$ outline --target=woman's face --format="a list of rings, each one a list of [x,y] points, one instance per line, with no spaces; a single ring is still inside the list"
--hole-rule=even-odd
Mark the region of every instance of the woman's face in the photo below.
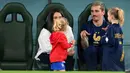
[[[60,12],[55,12],[53,16],[53,21],[55,22],[56,19],[58,19],[62,18],[62,16]]]

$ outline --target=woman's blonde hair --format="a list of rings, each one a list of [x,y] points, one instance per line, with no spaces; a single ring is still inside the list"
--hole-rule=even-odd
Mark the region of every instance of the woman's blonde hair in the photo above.
[[[68,24],[68,22],[66,18],[62,17],[62,18],[55,20],[54,24],[52,29],[54,30],[52,31],[66,31],[66,28]]]
[[[121,27],[124,23],[124,12],[121,8],[115,7],[114,8],[110,8],[108,11],[109,13],[115,17],[115,20],[116,18],[119,22]]]

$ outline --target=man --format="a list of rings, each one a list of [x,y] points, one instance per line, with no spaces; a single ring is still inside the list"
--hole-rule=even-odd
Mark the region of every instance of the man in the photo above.
[[[105,20],[102,19],[104,19],[105,9],[105,8],[102,2],[96,1],[97,2],[93,2],[91,8],[91,14],[92,18],[91,20],[86,23],[88,24],[83,24],[81,30],[81,34],[80,32],[81,39],[85,39],[83,38],[88,37],[89,45],[89,47],[83,50],[85,51],[84,52],[83,51],[85,60],[87,67],[86,65],[88,71],[89,70],[97,70],[98,66],[100,65],[101,68],[102,51],[102,46],[100,45],[100,41],[101,37],[105,34],[105,30],[108,24]]]

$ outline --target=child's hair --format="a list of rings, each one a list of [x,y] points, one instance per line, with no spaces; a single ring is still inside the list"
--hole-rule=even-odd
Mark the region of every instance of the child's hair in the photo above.
[[[66,31],[66,28],[68,24],[68,22],[66,18],[62,17],[62,18],[55,20],[54,24],[52,29],[54,30],[52,31]]]
[[[109,13],[115,17],[115,20],[116,18],[119,22],[121,27],[124,23],[124,12],[121,8],[115,7],[114,8],[110,8],[108,11]]]

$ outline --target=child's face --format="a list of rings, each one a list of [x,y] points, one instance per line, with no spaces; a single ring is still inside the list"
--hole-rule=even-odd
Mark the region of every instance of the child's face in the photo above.
[[[111,22],[112,18],[112,16],[108,11],[107,15],[108,13],[108,21]]]

